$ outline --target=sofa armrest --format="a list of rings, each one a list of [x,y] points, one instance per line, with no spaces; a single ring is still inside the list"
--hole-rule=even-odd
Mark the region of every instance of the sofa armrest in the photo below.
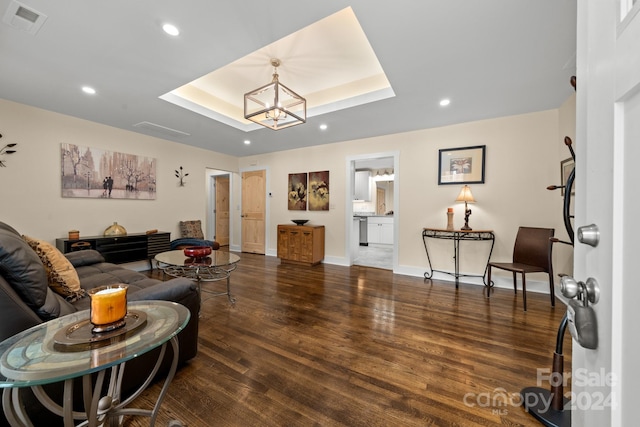
[[[65,253],[65,257],[70,261],[74,268],[77,268],[86,265],[90,265],[105,262],[105,258],[97,250],[90,249],[78,251]]]
[[[200,303],[200,297],[196,283],[186,278],[175,278],[168,281],[159,283],[153,286],[148,287],[131,294],[129,301],[150,300],[161,300],[172,301],[181,304],[190,310],[191,317],[186,327],[178,335],[180,347],[179,359],[181,363],[196,356],[198,347],[198,339]]]
[[[2,314],[2,322],[0,322],[0,342],[33,326],[40,324],[42,321],[35,313],[22,299],[10,285],[0,275],[0,311]],[[0,416],[0,425],[2,425],[1,420]]]

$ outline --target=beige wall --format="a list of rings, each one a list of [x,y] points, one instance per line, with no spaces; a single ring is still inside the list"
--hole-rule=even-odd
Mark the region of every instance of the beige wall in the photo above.
[[[370,153],[399,151],[398,178],[393,187],[399,196],[399,206],[394,206],[398,225],[398,265],[396,272],[421,276],[427,261],[421,237],[422,227],[444,227],[446,223],[446,211],[449,206],[455,208],[455,226],[463,226],[464,204],[454,203],[461,186],[455,185],[438,185],[438,149],[480,145],[487,145],[486,172],[486,183],[470,185],[477,203],[473,205],[470,225],[475,229],[493,229],[497,237],[492,260],[509,260],[518,226],[524,225],[556,228],[559,235],[563,230],[561,211],[561,198],[558,192],[547,191],[546,187],[559,181],[560,159],[564,157],[559,114],[568,114],[569,106],[562,109],[474,122],[438,128],[279,152],[240,159],[239,168],[264,168],[269,171],[270,219],[268,226],[268,252],[276,253],[276,224],[287,223],[295,217],[309,218],[313,223],[326,225],[326,255],[330,262],[342,263],[348,255],[344,239],[348,233],[345,219],[349,214],[346,195],[348,187],[347,158]],[[331,199],[329,212],[292,212],[287,210],[286,195],[288,173],[329,170]],[[482,265],[473,246],[462,253],[463,272],[465,263],[470,272]],[[561,263],[565,266],[568,255],[564,254]],[[447,259],[452,256],[447,246]]]
[[[16,153],[6,157],[7,168],[0,168],[0,221],[6,222],[21,232],[53,243],[57,237],[66,237],[69,229],[79,229],[82,236],[99,235],[116,220],[131,233],[155,229],[172,232],[174,237],[178,236],[178,221],[182,219],[206,219],[206,167],[237,171],[237,158],[131,132],[7,101],[0,99],[0,132],[3,136],[1,143],[17,142]],[[72,198],[61,198],[60,169],[60,143],[67,143],[153,157],[157,160],[157,200],[131,200]],[[181,165],[188,174],[185,187],[180,187],[173,171]]]
[[[394,189],[400,202],[394,207],[397,223],[398,274],[422,275],[427,261],[421,237],[422,227],[445,227],[447,207],[454,207],[456,227],[463,224],[463,204],[454,203],[460,185],[437,185],[438,149],[478,145],[487,145],[486,183],[470,185],[476,200],[470,222],[474,229],[494,229],[497,237],[492,260],[509,260],[518,225],[555,227],[559,236],[565,236],[561,215],[562,201],[559,193],[546,190],[547,185],[559,183],[560,161],[569,155],[561,140],[575,132],[575,97],[571,97],[560,109],[299,149],[242,158],[236,158],[6,101],[0,99],[0,131],[4,136],[1,143],[18,142],[17,153],[7,157],[7,167],[0,169],[0,218],[24,233],[53,242],[58,237],[65,237],[69,229],[79,229],[82,235],[98,235],[115,220],[131,232],[141,232],[155,228],[176,234],[179,219],[206,219],[209,176],[213,170],[232,171],[232,249],[240,246],[240,171],[265,168],[268,174],[267,254],[276,254],[276,226],[299,216],[326,226],[326,262],[344,264],[348,262],[348,246],[345,242],[350,222],[348,159],[373,153],[398,153],[399,161]],[[76,199],[62,198],[60,188],[60,143],[72,143],[157,158],[157,199],[152,201]],[[293,212],[286,209],[288,173],[330,170],[331,210],[324,212]],[[484,261],[473,246],[462,253],[463,270],[475,271]],[[571,268],[570,248],[556,250],[557,273]],[[189,174],[186,187],[180,187],[173,173],[181,165]],[[449,247],[441,251],[450,260]]]

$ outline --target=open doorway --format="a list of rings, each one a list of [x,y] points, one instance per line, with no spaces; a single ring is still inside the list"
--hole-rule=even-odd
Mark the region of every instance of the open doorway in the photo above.
[[[209,182],[207,218],[206,235],[207,239],[213,240],[219,243],[222,248],[228,249],[230,242],[231,218],[230,214],[231,200],[231,175],[228,171],[210,170],[208,172]]]
[[[230,203],[229,199],[230,195],[230,175],[218,175],[214,177],[215,193],[215,204],[214,208],[215,220],[215,240],[219,243],[221,247],[229,246],[229,230],[230,208]]]
[[[397,233],[399,217],[397,188],[399,173],[399,152],[387,152],[348,157],[347,164],[349,183],[347,190],[349,195],[347,205],[347,243],[350,264],[393,270],[397,267]]]

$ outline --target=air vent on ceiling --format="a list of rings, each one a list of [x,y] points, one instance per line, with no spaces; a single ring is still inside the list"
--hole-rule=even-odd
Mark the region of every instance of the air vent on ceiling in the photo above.
[[[14,0],[9,4],[2,21],[13,27],[27,32],[31,34],[36,34],[47,19],[47,15],[41,13],[28,6]]]
[[[150,131],[157,134],[165,136],[174,137],[178,138],[186,136],[190,136],[190,134],[188,133],[173,129],[146,121],[132,125],[135,126],[134,127]]]

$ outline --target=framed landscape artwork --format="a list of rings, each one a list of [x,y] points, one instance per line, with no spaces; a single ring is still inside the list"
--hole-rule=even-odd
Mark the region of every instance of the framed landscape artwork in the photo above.
[[[485,179],[485,161],[486,145],[475,146],[445,149],[439,150],[438,185],[454,184],[465,184],[484,183]]]
[[[329,187],[329,171],[321,171],[319,172],[309,172],[309,182],[308,201],[309,211],[329,211],[329,200],[330,196]]]
[[[62,197],[75,198],[99,198],[149,200],[156,198],[156,160],[153,158],[83,146],[62,143],[60,152],[61,158],[61,181]]]

